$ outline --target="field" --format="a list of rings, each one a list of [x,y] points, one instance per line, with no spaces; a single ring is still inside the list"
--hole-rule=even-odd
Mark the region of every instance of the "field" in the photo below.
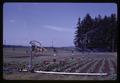
[[[28,67],[30,57],[30,48],[21,48],[23,47],[15,48],[10,48],[4,47],[3,50],[3,79],[12,80],[116,80],[117,78],[117,53],[103,52],[87,52],[83,53],[76,51],[75,50],[73,55],[70,49],[56,48],[57,50],[57,55],[55,56],[53,56],[53,50],[50,48],[47,49],[47,52],[43,52],[42,54],[37,55],[33,57],[33,65],[35,72],[36,70],[47,71],[61,72],[82,73],[107,73],[107,75],[105,76],[91,76],[85,75],[87,76],[77,75],[65,75],[47,74],[35,73],[25,72],[21,72],[17,71],[20,69],[24,69]]]

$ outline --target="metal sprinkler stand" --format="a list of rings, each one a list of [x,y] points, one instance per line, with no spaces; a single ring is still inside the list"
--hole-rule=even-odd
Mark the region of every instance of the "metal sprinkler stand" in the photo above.
[[[30,50],[31,52],[30,52],[30,61],[29,60],[28,71],[30,71],[30,72],[34,72],[33,63],[32,61],[34,54],[36,52],[38,46],[39,45],[39,47],[41,47],[41,43],[37,41],[34,40],[29,42],[30,45],[31,45],[31,49]],[[37,44],[39,44],[37,45]]]
[[[33,71],[32,62],[33,49],[33,46],[31,46],[31,50],[29,51],[31,51],[30,55],[30,59],[28,67],[28,71],[32,72]]]

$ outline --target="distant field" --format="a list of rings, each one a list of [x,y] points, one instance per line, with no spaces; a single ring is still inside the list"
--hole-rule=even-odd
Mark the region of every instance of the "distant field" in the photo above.
[[[27,68],[29,63],[30,49],[31,48],[9,48],[5,47],[7,48],[3,48],[3,66],[4,70],[3,77],[4,79],[15,80],[13,79],[24,80],[30,79],[33,80],[115,80],[117,77],[117,53],[103,52],[89,52],[83,53],[75,51],[73,56],[72,53],[70,49],[63,49],[57,48],[57,55],[55,56],[53,56],[53,50],[50,48],[47,49],[47,52],[42,53],[44,54],[38,54],[41,56],[34,56],[33,59],[33,65],[35,70],[51,71],[64,72],[71,72],[88,73],[108,73],[108,75],[106,76],[85,76],[67,75],[61,75],[47,74],[43,74],[24,72],[17,72],[16,70],[20,68]],[[11,69],[10,68],[15,70],[10,73],[6,71],[8,70],[6,69]],[[53,59],[55,59],[57,60],[53,62]],[[47,63],[44,62],[46,61]]]

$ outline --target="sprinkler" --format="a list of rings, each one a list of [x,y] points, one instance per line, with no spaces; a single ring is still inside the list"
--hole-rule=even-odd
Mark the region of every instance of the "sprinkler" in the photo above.
[[[33,40],[34,41],[30,41],[29,43],[31,46],[30,52],[31,51],[29,64],[28,67],[28,71],[33,72],[34,70],[32,63],[33,65],[33,62],[32,62],[34,55],[35,57],[36,52],[40,51],[40,52],[45,50],[40,50],[42,49],[46,49],[42,47],[40,42]]]

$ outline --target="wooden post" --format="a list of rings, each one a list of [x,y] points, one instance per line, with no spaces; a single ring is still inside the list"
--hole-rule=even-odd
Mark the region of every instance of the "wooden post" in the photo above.
[[[86,46],[85,47],[86,41],[86,35],[83,35],[82,45],[82,49],[83,53],[84,54]]]
[[[53,47],[53,40],[52,42],[52,49]]]
[[[85,46],[84,50],[86,50],[87,40],[87,34],[85,34],[85,40],[84,44],[85,42]]]
[[[114,52],[114,39],[112,37],[112,52]]]

